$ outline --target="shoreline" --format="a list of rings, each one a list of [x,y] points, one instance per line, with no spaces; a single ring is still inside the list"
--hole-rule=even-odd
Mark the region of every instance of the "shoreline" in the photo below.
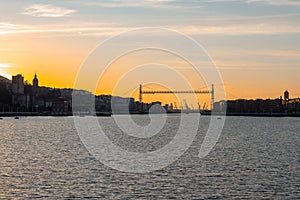
[[[34,116],[39,117],[45,117],[49,116],[56,117],[78,116],[82,117],[87,116],[91,116],[91,114],[85,114],[83,113],[74,115],[72,112],[64,113],[49,113],[29,112],[0,112],[0,117],[17,117],[21,116],[26,117]],[[218,116],[226,116],[257,117],[300,117],[300,113],[225,113],[227,114],[221,113],[213,113],[213,115]],[[97,112],[96,115],[98,117],[109,117],[112,115],[127,115],[129,114],[127,113],[119,113],[115,114],[108,112]],[[188,113],[183,111],[181,112],[167,112],[168,115],[177,114],[182,114],[180,113],[186,114],[190,114],[197,113],[199,112],[192,112]],[[137,112],[128,113],[132,115],[145,115],[150,114],[147,112],[141,112],[143,113]],[[201,115],[208,116],[212,115],[211,112],[201,112]],[[159,113],[152,113],[155,114],[161,114]]]

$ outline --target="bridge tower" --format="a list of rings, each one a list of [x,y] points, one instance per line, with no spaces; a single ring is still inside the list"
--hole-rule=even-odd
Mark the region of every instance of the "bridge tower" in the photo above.
[[[142,92],[143,94],[142,88],[142,84],[140,84],[139,89],[139,101],[141,104],[143,99],[142,96]]]
[[[211,110],[213,110],[214,103],[215,97],[214,84],[212,84],[211,95]]]

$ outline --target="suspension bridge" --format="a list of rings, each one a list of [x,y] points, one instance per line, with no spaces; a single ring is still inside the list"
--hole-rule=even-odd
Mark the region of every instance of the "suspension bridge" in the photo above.
[[[213,109],[213,106],[215,98],[214,84],[211,85],[211,90],[180,90],[176,91],[158,90],[143,90],[143,88],[142,84],[140,84],[139,89],[139,102],[143,102],[143,94],[211,94],[211,109]]]

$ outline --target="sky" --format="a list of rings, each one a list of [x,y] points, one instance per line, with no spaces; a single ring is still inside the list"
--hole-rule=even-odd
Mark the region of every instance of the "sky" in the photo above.
[[[37,72],[40,85],[61,88],[71,88],[75,86],[76,79],[80,70],[91,54],[100,44],[116,36],[138,28],[151,27],[158,27],[172,30],[191,38],[203,47],[221,75],[222,81],[214,84],[216,88],[225,86],[227,99],[252,98],[279,98],[286,89],[290,91],[291,97],[300,97],[300,91],[300,0],[121,0],[101,1],[57,0],[47,1],[43,0],[11,1],[0,0],[0,75],[7,77],[21,73],[30,83]],[[80,88],[90,90],[97,94],[133,95],[137,99],[138,81],[148,80],[144,84],[146,88],[153,90],[171,88],[158,82],[165,79],[178,80],[174,71],[184,76],[194,89],[210,88],[204,77],[192,68],[190,64],[179,57],[166,52],[145,50],[137,52],[132,52],[113,61],[105,73],[98,77],[99,81],[96,88]],[[106,51],[112,54],[122,46],[134,45],[139,40],[149,40],[149,35],[138,35],[118,44],[113,45]],[[157,96],[145,97],[145,101],[158,100],[168,103],[173,97],[167,96],[163,97]],[[120,80],[130,72],[117,91],[113,89]],[[176,88],[183,90],[188,89],[178,82]],[[136,67],[147,66],[145,70],[140,71]],[[206,102],[209,97],[196,97],[203,98],[202,102]],[[98,54],[99,62],[105,58]],[[89,82],[89,75],[85,76],[85,81]],[[202,62],[205,69],[207,59]],[[188,47],[183,45],[183,49],[188,51]],[[174,39],[174,43],[179,42]]]

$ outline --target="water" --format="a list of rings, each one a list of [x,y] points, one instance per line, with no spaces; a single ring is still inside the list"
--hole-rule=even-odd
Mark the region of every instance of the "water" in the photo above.
[[[83,197],[110,199],[198,199],[209,198],[214,199],[223,198],[253,198],[300,199],[300,146],[300,118],[265,118],[243,117],[227,117],[223,132],[216,146],[210,154],[201,161],[198,157],[198,152],[210,117],[202,117],[199,132],[189,150],[177,161],[163,169],[153,172],[142,174],[120,172],[99,163],[85,148],[77,135],[72,117],[47,118],[37,117],[21,117],[20,119],[6,118],[0,121],[0,198],[29,198],[40,197],[53,199]],[[167,123],[169,127],[165,133],[146,140],[140,139],[136,140],[119,132],[111,118],[98,118],[109,132],[109,138],[116,144],[129,150],[140,152],[152,151],[161,147],[169,142],[174,135],[173,131],[178,127],[178,116],[168,117]],[[133,116],[136,122],[144,125],[148,123],[146,116]]]

